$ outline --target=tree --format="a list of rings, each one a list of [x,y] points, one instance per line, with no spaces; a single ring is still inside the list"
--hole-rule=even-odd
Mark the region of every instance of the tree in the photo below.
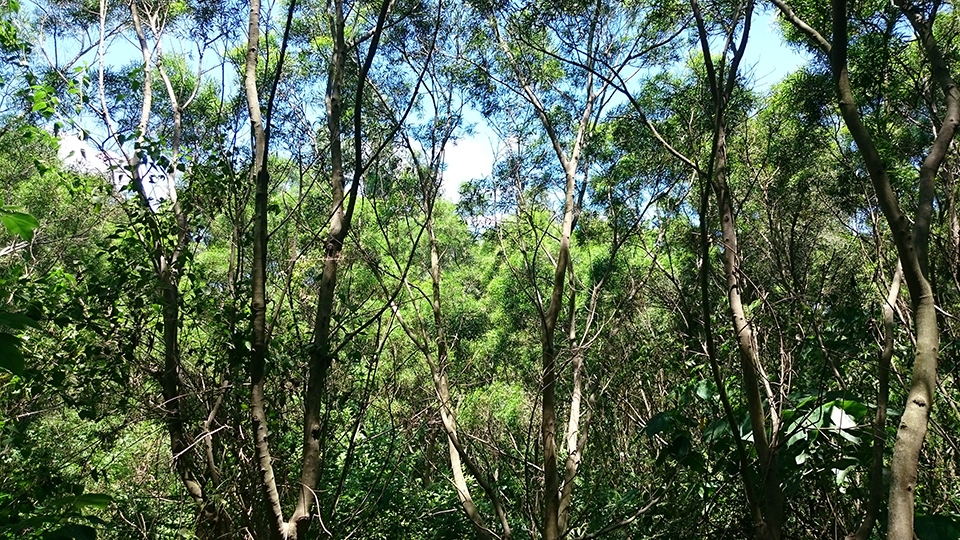
[[[935,391],[940,334],[931,279],[928,250],[936,177],[954,135],[960,112],[960,92],[953,82],[947,62],[933,33],[939,5],[919,7],[907,2],[897,2],[896,6],[911,26],[925,55],[933,79],[942,92],[946,107],[941,117],[935,120],[936,137],[920,168],[916,215],[912,226],[901,207],[900,196],[894,189],[889,176],[887,161],[879,152],[873,136],[863,123],[850,80],[847,53],[849,45],[849,9],[846,2],[839,0],[832,3],[832,40],[827,40],[783,2],[775,0],[775,4],[789,22],[807,37],[829,60],[838,97],[840,113],[863,158],[884,215],[891,230],[911,298],[917,334],[916,353],[910,390],[900,423],[891,468],[888,538],[907,539],[914,535],[914,494],[920,450],[925,436]]]

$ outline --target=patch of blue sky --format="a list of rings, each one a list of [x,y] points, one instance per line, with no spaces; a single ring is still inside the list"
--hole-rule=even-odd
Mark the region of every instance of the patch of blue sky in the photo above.
[[[444,155],[446,164],[443,181],[443,196],[449,200],[456,202],[462,183],[489,176],[495,163],[506,155],[507,144],[487,122],[481,113],[468,105],[464,111],[464,120],[474,127],[469,135],[460,137],[448,145]],[[783,42],[773,11],[766,9],[755,12],[750,39],[741,69],[753,80],[758,91],[767,91],[775,84],[808,61],[808,57]],[[218,43],[202,54],[196,48],[197,42],[178,39],[174,31],[167,34],[162,43],[164,54],[184,55],[195,70],[199,66],[206,77],[210,77],[219,83],[226,98],[239,90],[239,82],[235,68],[226,64],[223,60],[226,52],[224,43]],[[108,33],[104,64],[110,70],[138,64],[142,61],[139,45],[131,32]],[[87,75],[96,81],[98,64],[97,48],[81,42],[71,43],[59,42],[55,48],[49,38],[44,45],[50,45],[48,59],[60,63],[72,58],[81,50],[86,49],[86,53],[78,59],[77,64],[87,65]],[[103,143],[107,137],[99,120],[88,115],[79,118],[79,126]],[[623,97],[614,96],[608,103],[608,109],[624,102]],[[630,77],[633,83],[639,82],[646,73],[642,71]],[[92,29],[85,37],[96,39],[100,28]],[[714,48],[723,46],[719,39]],[[311,111],[321,116],[323,111]]]
[[[766,91],[802,66],[809,62],[811,58],[785,43],[777,23],[775,12],[768,9],[757,12],[754,16],[748,45],[744,54],[743,67],[753,80],[758,91]]]
[[[755,12],[750,36],[740,69],[753,81],[757,91],[765,92],[809,61],[809,57],[784,43],[773,10],[766,9]],[[443,196],[456,203],[459,193],[459,188],[463,183],[489,176],[497,159],[504,154],[505,145],[478,111],[469,108],[464,117],[475,126],[471,136],[460,139],[446,151],[446,169],[444,173]],[[625,102],[621,95],[612,99],[608,106],[615,106]],[[722,48],[722,40],[718,40],[714,48]]]

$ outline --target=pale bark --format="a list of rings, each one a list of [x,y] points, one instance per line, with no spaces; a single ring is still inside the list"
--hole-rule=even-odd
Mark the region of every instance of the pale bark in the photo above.
[[[589,413],[581,415],[581,405],[583,398],[583,380],[584,352],[576,346],[573,350],[572,366],[573,386],[565,441],[567,454],[565,465],[565,470],[560,497],[558,526],[560,531],[566,532],[568,529],[574,482],[583,458],[583,454],[587,440],[589,420]]]
[[[721,127],[717,136],[716,165],[714,177],[714,188],[719,207],[724,254],[724,267],[727,283],[727,296],[739,353],[742,380],[753,434],[754,444],[760,463],[760,471],[763,482],[764,506],[764,528],[759,536],[780,539],[783,515],[783,498],[780,486],[776,449],[770,446],[767,436],[767,428],[758,374],[760,360],[756,345],[752,326],[746,317],[740,292],[741,287],[738,237],[731,196],[726,181],[726,160],[725,133]]]
[[[324,244],[324,256],[313,333],[308,350],[308,375],[304,404],[302,463],[299,496],[290,523],[300,523],[304,533],[309,524],[310,511],[315,501],[314,490],[320,477],[320,455],[322,432],[320,410],[328,373],[332,363],[331,328],[338,271],[343,242],[349,231],[350,221],[344,206],[345,202],[353,207],[360,179],[357,174],[346,197],[344,187],[344,164],[341,125],[343,110],[341,95],[347,51],[344,35],[345,29],[343,0],[335,0],[332,4],[332,12],[328,14],[333,34],[334,47],[328,74],[326,99],[327,128],[330,138],[332,212],[327,227],[327,237]],[[363,88],[365,76],[362,72],[358,88]],[[360,168],[359,162],[354,166]]]
[[[543,536],[545,540],[556,540],[560,537],[559,522],[559,491],[560,485],[557,458],[557,422],[555,388],[557,377],[556,363],[557,353],[554,341],[556,325],[562,303],[564,276],[570,256],[569,249],[573,218],[573,192],[575,179],[573,171],[567,171],[566,191],[563,221],[561,225],[560,243],[549,306],[543,317],[541,335],[542,380],[541,439],[545,480],[544,483]]]
[[[942,171],[946,203],[947,225],[948,232],[947,237],[949,243],[946,250],[948,261],[948,267],[955,286],[960,290],[960,218],[957,211],[957,189],[956,176],[954,171],[956,154],[954,150],[953,159],[946,159]]]
[[[297,503],[289,518],[285,520],[272,466],[265,413],[264,376],[267,342],[265,279],[267,236],[267,208],[269,181],[267,162],[269,142],[269,119],[291,26],[294,4],[290,5],[279,60],[268,103],[266,126],[261,118],[256,78],[257,51],[259,36],[259,0],[251,0],[245,80],[245,88],[255,148],[256,189],[254,231],[254,266],[252,270],[253,292],[251,304],[252,324],[251,408],[261,480],[273,523],[272,536],[287,539],[305,538],[311,524],[311,512],[317,499],[315,490],[320,477],[320,455],[323,433],[321,422],[321,405],[333,354],[331,329],[339,263],[344,241],[349,232],[363,172],[362,159],[361,110],[366,79],[376,53],[385,24],[393,5],[392,0],[381,2],[374,28],[363,38],[370,44],[358,74],[354,111],[354,143],[356,154],[354,176],[349,190],[345,190],[344,162],[341,119],[345,111],[341,98],[345,68],[350,47],[345,41],[346,25],[343,0],[334,0],[329,6],[328,16],[333,36],[333,54],[328,70],[326,100],[327,128],[330,136],[332,209],[327,228],[316,315],[311,341],[307,348],[308,372],[304,401],[303,432],[299,486]]]
[[[163,411],[175,469],[192,500],[200,506],[202,518],[198,532],[211,523],[213,534],[222,534],[228,525],[229,517],[211,501],[203,486],[207,480],[204,468],[197,465],[193,451],[194,444],[184,424],[181,404],[184,398],[182,390],[179,342],[179,329],[181,324],[179,280],[183,262],[181,255],[189,240],[187,220],[177,200],[175,162],[179,156],[182,127],[181,106],[172,87],[168,83],[166,87],[172,106],[172,121],[171,169],[163,171],[178,231],[174,247],[165,246],[160,220],[145,189],[141,168],[143,164],[138,151],[124,152],[128,174],[136,195],[135,200],[142,210],[150,236],[140,237],[149,253],[160,286],[161,320],[163,344],[163,367],[158,374],[163,398]],[[128,6],[141,57],[144,80],[142,88],[142,100],[135,141],[141,146],[146,144],[153,102],[154,64],[165,78],[160,61],[159,43],[164,30],[157,20],[159,15],[134,2]],[[100,74],[102,115],[109,134],[119,145],[120,139],[114,130],[103,92],[103,65],[101,56]],[[103,47],[106,8],[106,1],[101,1],[101,35],[100,54],[104,54]],[[158,43],[151,48],[144,29],[144,15]]]
[[[269,173],[267,167],[267,137],[264,128],[256,76],[256,67],[258,62],[260,33],[259,28],[260,0],[251,0],[248,25],[244,86],[254,148],[254,156],[252,173],[255,185],[253,258],[251,272],[251,395],[250,408],[258,472],[270,514],[270,536],[275,539],[288,537],[289,530],[284,518],[274,471],[268,438],[269,434],[265,406],[265,375],[267,350],[266,313],[267,204],[269,184]]]
[[[559,513],[559,528],[562,534],[566,533],[569,525],[570,509],[572,504],[574,481],[579,470],[588,438],[588,431],[590,420],[590,413],[581,413],[584,397],[584,381],[583,370],[585,362],[585,348],[577,339],[576,286],[574,269],[572,263],[568,269],[570,288],[568,303],[568,346],[572,356],[571,361],[573,385],[570,401],[570,408],[565,438],[567,456],[563,481],[561,487]],[[596,311],[596,299],[600,283],[595,289],[589,307],[590,314],[587,319],[585,332],[589,330],[590,323]],[[617,249],[615,245],[612,251],[614,256]]]
[[[739,64],[742,59],[749,33],[754,3],[748,0],[743,15],[743,28],[739,44],[734,51],[725,79],[721,79],[712,61],[708,36],[697,0],[691,0],[714,103],[714,135],[707,181],[711,183],[716,198],[720,221],[727,294],[734,334],[737,341],[743,387],[756,450],[759,462],[763,489],[763,503],[762,522],[756,524],[758,537],[779,540],[783,523],[784,506],[776,448],[768,441],[766,416],[760,389],[762,368],[753,328],[745,313],[741,296],[742,287],[738,233],[734,205],[727,179],[728,174],[726,139],[726,117],[728,105],[734,91]],[[730,31],[724,50],[724,58],[733,41],[734,34]],[[774,418],[775,403],[769,403],[772,418]],[[776,437],[775,421],[771,434]],[[772,390],[767,393],[772,398]]]
[[[443,326],[441,303],[440,258],[431,214],[428,218],[427,227],[430,242],[432,294],[431,307],[437,334],[437,361],[431,361],[428,347],[424,349],[429,363],[440,403],[441,417],[448,441],[451,465],[458,494],[466,512],[482,536],[489,536],[490,532],[484,524],[479,512],[471,498],[462,469],[461,461],[465,462],[492,504],[501,526],[502,536],[505,540],[511,538],[512,533],[499,495],[494,487],[485,479],[476,463],[468,456],[459,440],[456,425],[456,415],[451,403],[446,367],[449,361],[447,344]]]
[[[750,515],[755,527],[760,527],[764,520],[762,511],[750,477],[750,461],[739,430],[739,425],[728,395],[717,356],[715,339],[712,327],[712,304],[709,291],[711,268],[709,248],[709,232],[707,223],[709,212],[709,188],[702,184],[699,217],[700,223],[699,227],[701,262],[699,286],[701,295],[701,314],[703,321],[705,340],[704,348],[710,365],[712,377],[717,388],[724,414],[730,429],[730,434],[736,445],[739,470]]]
[[[341,131],[341,117],[342,113],[341,92],[346,51],[343,33],[344,29],[343,2],[336,0],[332,4],[332,11],[329,15],[334,39],[333,53],[328,74],[326,99],[327,129],[330,136],[330,149],[331,165],[330,182],[333,206],[327,229],[327,238],[324,244],[324,254],[313,334],[308,350],[308,374],[304,404],[303,433],[300,486],[297,504],[291,519],[292,523],[302,522],[304,531],[309,523],[310,512],[315,500],[314,490],[320,477],[320,455],[322,432],[320,410],[328,372],[332,363],[331,353],[330,332],[340,255],[349,226],[346,222],[344,210],[344,179]]]
[[[834,35],[844,38],[834,42],[831,58],[843,118],[863,155],[881,207],[891,229],[903,267],[903,272],[913,304],[917,340],[912,380],[898,430],[891,467],[891,482],[889,500],[888,538],[895,540],[909,540],[913,538],[914,505],[919,455],[927,429],[936,383],[939,337],[939,330],[927,259],[935,177],[960,119],[960,93],[952,81],[932,35],[932,22],[922,21],[908,12],[912,7],[903,2],[896,2],[911,20],[930,63],[934,78],[947,97],[947,109],[944,120],[931,149],[920,168],[920,185],[917,211],[912,230],[887,176],[886,166],[874,145],[872,137],[862,123],[851,89],[846,64],[846,1],[834,0]]]
[[[408,325],[395,302],[390,302],[394,315],[408,337],[422,354],[429,367],[438,404],[439,414],[447,443],[452,480],[459,500],[478,537],[511,539],[512,533],[499,491],[464,447],[459,436],[455,408],[452,401],[448,371],[450,357],[443,316],[441,286],[441,253],[434,226],[434,213],[442,181],[442,170],[444,163],[444,151],[459,125],[459,110],[455,110],[453,89],[447,88],[425,89],[436,111],[444,110],[445,114],[438,113],[434,120],[443,124],[430,136],[430,146],[423,150],[430,153],[425,164],[421,162],[419,149],[415,149],[410,137],[404,139],[422,191],[425,219],[422,231],[426,231],[429,243],[430,261],[429,271],[431,282],[430,294],[416,288],[422,298],[429,303],[435,335],[428,336],[426,324],[416,301],[412,304],[419,324],[415,327]],[[470,491],[464,468],[477,482],[487,500],[491,503],[500,526],[499,535],[488,526]],[[415,299],[414,288],[404,277],[403,284],[411,299]],[[386,294],[392,298],[386,287],[381,280],[381,286]],[[428,445],[427,453],[432,454],[432,440]]]
[[[304,537],[310,525],[310,513],[316,499],[314,491],[320,478],[320,452],[322,440],[321,413],[320,409],[328,375],[333,361],[331,326],[333,317],[338,269],[344,241],[349,233],[362,175],[363,167],[362,155],[363,145],[361,130],[363,96],[367,76],[377,50],[387,17],[393,6],[392,0],[385,0],[381,3],[374,28],[369,35],[369,47],[358,74],[354,108],[354,145],[355,151],[354,174],[349,191],[345,190],[344,161],[341,128],[341,118],[344,113],[341,94],[348,51],[345,35],[347,31],[342,0],[333,0],[329,17],[333,35],[333,53],[328,74],[326,100],[327,126],[330,139],[332,210],[324,246],[324,257],[312,338],[308,350],[308,377],[304,400],[303,439],[302,445],[300,486],[297,504],[289,522],[290,528],[296,527],[298,536]]]
[[[436,358],[430,342],[423,330],[424,326],[422,319],[419,334],[400,317],[398,308],[394,305],[393,310],[404,330],[424,356],[430,369],[435,391],[438,399],[441,422],[447,439],[450,463],[455,488],[463,509],[480,538],[498,537],[507,540],[513,535],[498,492],[485,476],[477,463],[469,455],[460,440],[457,428],[455,411],[452,405],[446,367],[449,360],[448,349],[443,326],[440,288],[441,280],[438,248],[432,220],[432,212],[428,212],[426,225],[430,242],[431,262],[430,271],[432,284],[430,302],[436,333]],[[463,469],[464,464],[493,506],[501,528],[501,534],[497,535],[489,528],[474,501],[469,489]]]
[[[501,49],[509,60],[510,65],[521,86],[522,95],[533,108],[545,131],[564,171],[564,202],[557,255],[554,260],[554,272],[549,302],[545,311],[541,311],[541,363],[542,367],[541,412],[541,428],[540,432],[544,477],[542,520],[541,526],[544,540],[559,540],[566,532],[561,527],[560,511],[561,505],[561,485],[558,465],[556,393],[558,351],[555,342],[557,325],[562,307],[566,276],[570,262],[570,241],[575,220],[576,204],[576,177],[579,167],[581,154],[591,123],[594,103],[598,95],[594,87],[593,64],[589,65],[585,82],[586,98],[579,120],[576,134],[568,154],[534,87],[526,78],[511,50],[510,46],[500,33],[496,21],[490,20],[491,24]],[[587,50],[593,52],[593,41],[597,23],[594,17],[588,39]],[[574,468],[574,474],[579,462],[576,456],[570,466]],[[568,489],[572,489],[572,477]]]
[[[894,237],[899,251],[910,250],[911,260],[904,272],[914,309],[917,340],[912,378],[898,432],[891,464],[891,481],[889,501],[888,538],[895,540],[911,540],[914,536],[914,508],[919,459],[928,424],[936,387],[939,346],[939,328],[928,260],[929,231],[933,209],[936,176],[960,122],[960,92],[953,81],[942,54],[933,37],[933,20],[925,21],[912,4],[898,0],[897,4],[911,22],[930,65],[932,78],[940,87],[946,99],[947,109],[941,126],[929,153],[921,165],[918,204],[911,238],[904,234],[901,240],[894,230]],[[896,200],[892,199],[891,212],[884,208],[888,221],[896,211]]]
[[[886,422],[889,393],[889,375],[894,346],[894,312],[899,295],[902,275],[902,270],[898,260],[897,266],[882,309],[883,331],[884,342],[878,364],[878,385],[875,416],[873,421],[871,463],[869,474],[869,495],[863,520],[857,531],[848,535],[846,540],[867,540],[875,525],[882,504],[883,486],[884,456],[886,437]]]
[[[268,236],[268,207],[270,176],[268,167],[269,149],[269,129],[273,105],[285,55],[295,2],[290,3],[278,62],[268,97],[266,120],[262,116],[256,69],[259,56],[259,38],[260,0],[251,0],[248,23],[247,46],[244,76],[244,87],[251,127],[254,155],[252,173],[254,184],[253,254],[251,272],[251,396],[250,407],[257,466],[268,509],[271,538],[297,538],[299,533],[297,520],[285,520],[272,462],[266,413],[265,378],[269,336],[266,318],[267,302],[266,292]]]

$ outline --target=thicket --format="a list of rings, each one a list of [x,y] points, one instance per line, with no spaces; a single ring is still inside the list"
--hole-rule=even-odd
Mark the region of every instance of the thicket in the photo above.
[[[960,120],[958,20],[951,2],[785,2],[563,1],[445,3],[440,0],[293,0],[239,4],[226,0],[41,1],[8,2],[0,25],[0,405],[0,538],[385,538],[821,538],[960,539],[960,372],[960,220],[957,215],[960,163],[954,132]],[[759,84],[748,52],[771,19],[782,48],[801,52],[808,61],[774,85]],[[491,172],[455,186],[464,148],[490,138],[496,151]]]

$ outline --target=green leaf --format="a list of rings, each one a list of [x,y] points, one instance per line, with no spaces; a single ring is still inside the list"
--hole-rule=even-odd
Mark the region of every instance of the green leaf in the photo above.
[[[704,428],[703,433],[704,439],[711,442],[730,436],[730,429],[729,424],[726,419],[721,419],[711,423]]]
[[[947,515],[931,515],[927,516],[919,515],[915,519],[915,532],[917,537],[921,540],[960,540],[960,518]]]
[[[90,507],[91,508],[104,509],[111,504],[113,500],[111,496],[105,494],[93,493],[88,493],[79,495],[64,497],[53,500],[48,503],[51,507],[66,507],[71,506],[78,509]]]
[[[675,422],[670,412],[663,412],[655,415],[649,420],[644,428],[645,433],[649,436],[653,436],[662,432],[670,427]]]
[[[92,527],[88,525],[70,524],[61,527],[53,531],[47,533],[42,537],[46,540],[96,540],[97,536],[96,530]]]
[[[830,419],[835,428],[841,430],[845,430],[852,429],[857,427],[856,421],[842,409],[838,407],[832,407],[830,411]]]
[[[698,384],[696,391],[696,395],[702,399],[706,401],[711,400],[714,395],[713,389],[711,385],[707,380],[703,380]]]
[[[852,465],[842,469],[834,469],[835,481],[837,486],[842,486],[848,474],[856,468],[856,465]]]
[[[671,443],[667,446],[666,451],[676,459],[681,460],[685,458],[692,451],[692,444],[689,438],[686,434],[680,434],[671,441]]]
[[[841,400],[837,399],[835,405],[854,418],[859,419],[857,420],[864,418],[868,412],[868,407],[859,401],[849,400]]]
[[[5,326],[17,330],[23,330],[27,327],[40,328],[39,323],[33,319],[24,315],[15,313],[11,313],[0,311],[0,326]]]
[[[113,502],[112,497],[106,494],[92,493],[87,493],[77,497],[75,504],[76,507],[91,507],[103,510]]]
[[[40,226],[38,222],[32,215],[25,213],[12,211],[4,209],[0,209],[0,220],[6,228],[9,233],[20,236],[23,240],[30,241],[33,237],[34,230]]]
[[[24,358],[20,348],[21,342],[19,338],[10,334],[0,332],[0,367],[16,375],[22,375],[24,368]]]
[[[838,434],[845,439],[855,445],[859,445],[863,441],[859,438],[843,430],[838,430]]]
[[[803,429],[799,429],[788,439],[787,446],[788,447],[792,446],[802,440],[807,440],[807,431]]]

